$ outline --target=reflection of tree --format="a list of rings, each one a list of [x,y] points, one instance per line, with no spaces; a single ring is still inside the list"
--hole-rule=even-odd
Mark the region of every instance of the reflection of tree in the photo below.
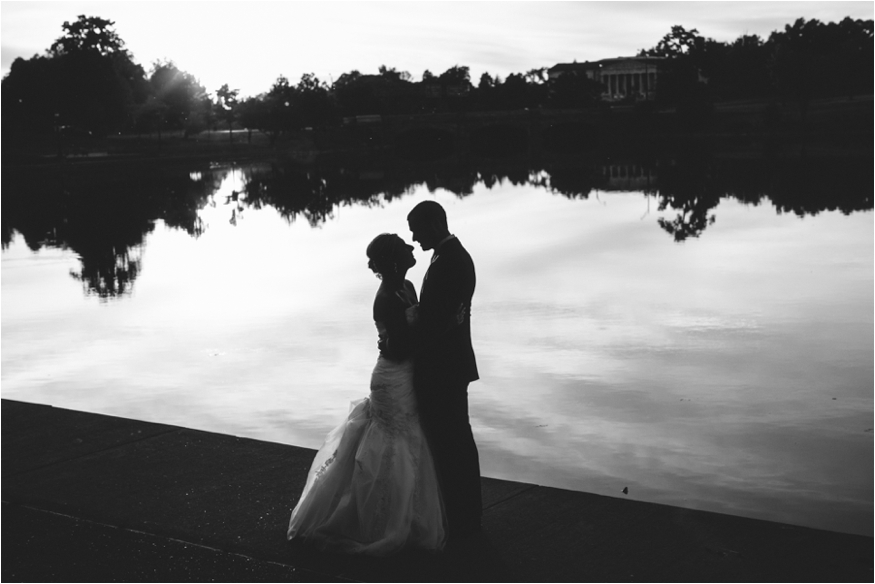
[[[0,217],[0,223],[3,223],[0,226],[0,231],[2,231],[2,249],[5,250],[9,247],[13,239],[15,231],[13,227],[4,219],[5,215],[2,217]]]
[[[115,249],[105,249],[82,255],[82,267],[78,273],[71,270],[70,274],[73,278],[82,282],[86,294],[95,294],[103,299],[120,296],[131,292],[133,283],[140,271],[141,261],[140,252],[134,257],[126,249],[117,254]]]
[[[840,158],[827,158],[815,159],[800,157],[801,158],[782,161],[778,167],[773,167],[769,174],[768,195],[779,212],[792,212],[799,216],[814,215],[824,211],[839,211],[847,215],[856,211],[871,210],[873,206],[873,182],[871,161],[866,159]]]
[[[550,177],[549,186],[551,190],[571,199],[581,198],[586,200],[593,188],[602,187],[601,181],[595,170],[595,165],[584,165],[566,167],[547,167]]]
[[[169,227],[182,229],[196,238],[205,229],[198,213],[221,181],[221,174],[206,171],[192,174],[180,170],[158,173],[151,169],[105,169],[99,174],[88,168],[81,171],[74,169],[41,175],[16,169],[4,182],[3,242],[6,248],[16,231],[22,234],[28,247],[34,251],[47,247],[68,249],[79,255],[81,267],[70,275],[81,282],[86,292],[104,299],[129,294],[141,269],[145,237],[154,230],[156,220],[162,219]]]
[[[745,159],[712,161],[707,165],[714,194],[723,197],[731,197],[745,204],[757,205],[765,201],[771,201],[779,213],[793,213],[799,216],[816,215],[824,211],[839,211],[845,214],[872,209],[873,180],[871,173],[871,164],[868,160],[850,157],[800,157],[774,160],[758,159]],[[678,160],[674,175],[693,176],[703,163],[689,160]],[[659,192],[665,191],[666,186],[677,182],[668,169],[660,166],[660,172],[668,175],[667,179],[661,178]]]
[[[62,195],[48,200],[57,206],[57,222],[44,227],[45,237],[41,244],[71,249],[80,257],[81,265],[79,272],[71,272],[72,276],[83,283],[86,293],[92,293],[103,299],[129,293],[140,270],[140,252],[146,235],[154,230],[154,214],[147,212],[151,201],[140,192],[131,192],[131,185],[121,177],[105,182],[71,180],[64,176]]]
[[[437,163],[415,163],[408,160],[343,160],[315,169],[292,165],[275,165],[247,175],[245,206],[272,206],[291,222],[300,214],[314,227],[332,217],[335,207],[352,204],[374,205],[405,194],[422,185],[431,192],[442,189],[462,197],[470,195],[478,183],[490,188],[500,184],[529,185],[574,199],[586,199],[594,189],[609,191],[614,190],[603,171],[607,166],[603,161],[574,159],[537,162],[515,159],[454,159]],[[657,219],[659,225],[677,241],[699,236],[717,220],[713,211],[723,197],[732,197],[746,204],[757,204],[770,197],[779,209],[805,214],[814,214],[825,209],[840,209],[846,212],[871,208],[871,177],[866,177],[859,164],[770,163],[763,160],[716,161],[703,154],[688,155],[675,159],[623,164],[611,160],[610,167],[634,168],[648,177],[647,192],[657,195],[659,211],[676,210],[675,217]],[[841,183],[841,189],[828,188]]]
[[[673,219],[658,218],[658,224],[678,242],[683,241],[690,237],[698,237],[707,227],[715,222],[716,216],[708,213],[719,204],[721,194],[715,185],[714,175],[708,161],[698,156],[690,158],[682,158],[669,165],[660,168],[658,193],[659,197],[658,209],[662,211],[668,208],[680,211]]]
[[[153,192],[160,202],[160,207],[158,217],[169,227],[183,230],[193,237],[198,237],[203,234],[205,227],[203,222],[198,213],[207,203],[210,196],[218,190],[229,171],[225,169],[211,169],[211,170],[192,173],[187,175],[181,174],[164,177],[160,182],[152,186]]]
[[[647,192],[657,195],[659,210],[675,210],[676,216],[657,219],[659,226],[678,242],[701,235],[715,220],[714,210],[723,198],[730,197],[749,205],[771,199],[778,211],[809,215],[832,209],[846,213],[872,209],[873,186],[870,166],[858,160],[797,159],[776,161],[736,159],[719,161],[701,153],[653,160],[646,163],[569,156],[535,160],[524,158],[451,158],[436,162],[420,162],[382,157],[333,159],[312,167],[288,163],[254,164],[243,168],[243,188],[224,201],[214,202],[213,197],[231,169],[210,167],[206,164],[161,169],[141,166],[73,166],[50,172],[11,168],[3,180],[2,244],[7,249],[17,231],[31,250],[53,247],[71,250],[80,256],[82,266],[72,274],[89,293],[105,299],[129,293],[141,271],[146,238],[158,221],[198,238],[206,228],[199,214],[208,203],[233,206],[233,221],[241,221],[247,209],[273,208],[290,223],[302,217],[314,228],[331,219],[339,207],[355,205],[376,206],[403,196],[420,187],[451,192],[460,198],[471,195],[480,183],[489,188],[502,184],[527,185],[573,199],[586,199],[593,190],[630,190],[627,186],[614,187],[603,169],[636,168],[654,182]]]
[[[339,168],[326,169],[320,172],[314,172],[291,165],[272,164],[270,167],[249,173],[246,178],[244,190],[246,194],[245,203],[254,208],[270,206],[276,209],[287,221],[292,222],[301,214],[311,226],[318,226],[333,216],[334,209],[340,205],[356,203],[368,205],[376,204],[381,189],[374,187],[383,182],[379,178],[368,180],[358,180],[358,176]]]
[[[664,210],[668,204],[674,209],[679,209],[680,213],[672,220],[661,218],[657,219],[658,224],[678,242],[683,241],[689,237],[698,237],[708,225],[714,224],[716,218],[714,214],[708,215],[708,211],[712,208],[703,198],[695,197],[691,199],[681,199],[666,197],[662,197],[659,204],[659,210]]]
[[[660,210],[673,209],[679,212],[673,219],[658,218],[659,225],[677,241],[698,236],[717,219],[712,211],[719,203],[721,198],[731,197],[743,203],[756,205],[767,199],[773,203],[779,213],[792,212],[799,216],[814,215],[824,211],[839,211],[846,214],[872,209],[873,182],[869,162],[851,158],[790,158],[771,161],[762,159],[712,160],[700,155],[692,156],[688,155],[660,165],[657,190]]]

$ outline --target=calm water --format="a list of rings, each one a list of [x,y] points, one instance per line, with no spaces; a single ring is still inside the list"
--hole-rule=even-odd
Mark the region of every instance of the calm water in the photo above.
[[[8,398],[166,423],[315,448],[346,412],[349,402],[366,395],[377,346],[370,305],[378,282],[366,266],[365,247],[378,232],[397,232],[409,240],[405,216],[418,201],[434,198],[447,208],[452,230],[473,254],[479,276],[471,322],[482,379],[470,387],[470,408],[484,475],[869,535],[873,524],[873,234],[871,163],[860,191],[853,181],[818,190],[816,178],[770,174],[731,165],[681,168],[670,162],[644,165],[609,163],[507,171],[465,167],[446,174],[425,165],[408,177],[401,170],[355,166],[305,171],[267,165],[197,167],[132,176],[124,171],[102,179],[76,177],[4,184],[2,278],[2,396]],[[408,275],[418,288],[429,256],[417,248],[418,265]]]

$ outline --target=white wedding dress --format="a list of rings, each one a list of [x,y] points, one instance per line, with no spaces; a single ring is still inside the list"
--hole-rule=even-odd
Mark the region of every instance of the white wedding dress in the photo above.
[[[432,457],[420,425],[412,383],[413,364],[410,360],[396,361],[380,356],[373,372],[369,397],[353,402],[347,419],[329,433],[312,463],[302,495],[291,516],[287,535],[316,542],[320,547],[355,553],[387,555],[407,547],[441,550],[445,541],[445,516]]]

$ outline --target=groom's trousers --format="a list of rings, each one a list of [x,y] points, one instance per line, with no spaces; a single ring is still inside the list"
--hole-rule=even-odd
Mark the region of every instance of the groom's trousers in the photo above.
[[[447,515],[450,536],[457,535],[479,529],[482,510],[479,457],[468,416],[468,382],[438,382],[433,378],[429,380],[420,379],[417,393],[421,421],[428,440],[436,466]]]

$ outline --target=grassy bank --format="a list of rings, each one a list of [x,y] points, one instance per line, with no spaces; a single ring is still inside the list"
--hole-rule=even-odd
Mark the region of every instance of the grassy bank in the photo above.
[[[873,95],[813,100],[805,107],[798,103],[776,104],[766,100],[749,100],[717,103],[701,109],[658,108],[651,105],[617,105],[586,113],[588,124],[600,136],[588,146],[594,149],[631,145],[647,148],[670,149],[705,141],[728,153],[769,156],[805,152],[810,155],[853,156],[871,156],[873,145]],[[394,139],[379,123],[367,128],[337,127],[304,131],[282,136],[272,144],[268,136],[260,131],[243,129],[206,131],[189,137],[181,131],[145,134],[121,134],[107,137],[75,136],[28,136],[24,138],[3,137],[3,161],[4,165],[75,163],[125,159],[140,159],[171,162],[187,160],[234,161],[280,158],[310,165],[321,155],[398,149]],[[520,112],[494,113],[496,124],[520,116]],[[455,116],[459,125],[481,114],[471,113]],[[529,113],[533,115],[553,116],[557,113],[545,111]]]

